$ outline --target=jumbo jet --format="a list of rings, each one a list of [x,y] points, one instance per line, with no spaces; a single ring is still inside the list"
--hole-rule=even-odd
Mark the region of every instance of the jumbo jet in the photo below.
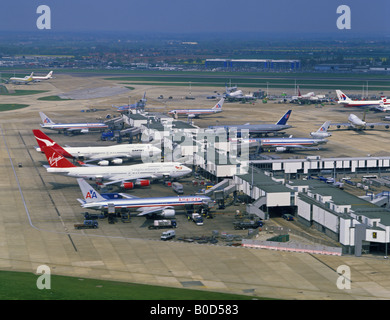
[[[108,128],[108,125],[102,122],[90,123],[56,123],[43,113],[43,112],[39,112],[42,122],[41,127],[46,129],[55,130],[59,132],[70,133],[76,134],[77,133],[86,133],[93,130],[103,130]]]
[[[169,114],[176,118],[180,116],[186,116],[190,118],[198,118],[202,115],[207,115],[214,114],[222,112],[222,107],[224,102],[224,98],[222,98],[213,108],[209,109],[177,109],[169,111],[168,114]]]
[[[387,123],[369,123],[365,121],[365,112],[362,120],[354,114],[350,114],[348,118],[348,123],[331,123],[330,126],[335,126],[339,129],[342,127],[346,127],[347,129],[351,129],[361,131],[359,130],[373,129],[377,126],[383,126],[387,129],[389,129],[390,125]]]
[[[82,178],[78,178],[77,180],[84,198],[85,199],[77,199],[80,203],[82,208],[86,209],[90,209],[103,211],[107,211],[109,205],[113,205],[117,209],[123,208],[139,212],[137,216],[154,216],[156,215],[165,218],[173,218],[175,215],[175,209],[182,208],[189,208],[193,209],[196,206],[209,206],[207,205],[213,201],[208,197],[203,195],[187,196],[151,197],[153,198],[140,198],[133,196],[122,194],[120,195],[124,198],[118,199],[107,199],[100,194]]]
[[[179,178],[190,174],[192,170],[178,162],[164,162],[146,163],[123,166],[85,166],[77,167],[63,156],[51,147],[44,147],[43,150],[49,163],[49,166],[45,165],[47,172],[72,177],[89,179],[89,180],[108,181],[103,183],[103,185],[120,184],[121,187],[127,189],[132,189],[134,185],[141,184],[147,180],[161,179],[166,177],[175,178]]]
[[[382,97],[381,100],[352,100],[345,94],[341,91],[336,89],[336,93],[338,98],[338,103],[344,106],[345,107],[370,107],[379,106],[382,104],[385,106],[390,104],[390,102],[386,97]]]
[[[53,71],[51,71],[45,76],[35,76],[33,75],[32,77],[34,82],[38,82],[44,80],[52,79],[53,77],[52,78]]]
[[[26,76],[22,78],[18,77],[12,77],[6,82],[8,83],[10,82],[14,84],[26,84],[26,85],[32,82],[33,82],[33,71],[30,76]]]
[[[329,137],[332,135],[329,131],[328,133],[329,124],[330,126],[331,121],[326,121],[317,131],[309,133],[312,138],[320,139],[324,138]]]
[[[134,159],[138,159],[142,157],[148,158],[148,157],[161,154],[161,150],[151,144],[126,144],[107,146],[70,147],[62,147],[45,134],[40,130],[32,130],[39,146],[36,150],[42,152],[45,147],[51,147],[61,155],[67,158],[82,160],[86,163],[94,161],[98,161],[98,165],[121,164],[123,163],[123,159],[127,160]]]
[[[288,110],[275,124],[249,124],[249,123],[241,125],[237,125],[215,126],[209,126],[210,129],[215,129],[215,130],[219,129],[232,130],[237,130],[237,136],[240,136],[240,132],[247,129],[250,135],[259,134],[263,134],[274,133],[293,127],[286,124],[291,114],[292,110]]]

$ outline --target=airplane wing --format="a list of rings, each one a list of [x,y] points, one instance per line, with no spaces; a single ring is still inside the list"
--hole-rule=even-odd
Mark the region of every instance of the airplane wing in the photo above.
[[[373,128],[379,126],[384,126],[387,130],[390,127],[389,123],[366,123],[366,128]]]
[[[330,122],[329,127],[332,126],[336,126],[337,128],[344,127],[352,127],[351,123],[331,123]]]
[[[136,210],[142,212],[137,215],[138,216],[143,216],[155,213],[160,212],[166,209],[173,209],[173,207],[171,206],[162,206],[160,207],[143,207]]]
[[[69,128],[65,130],[68,132],[74,133],[77,132],[81,133],[85,133],[89,132],[89,129],[88,128],[84,129],[76,128]]]

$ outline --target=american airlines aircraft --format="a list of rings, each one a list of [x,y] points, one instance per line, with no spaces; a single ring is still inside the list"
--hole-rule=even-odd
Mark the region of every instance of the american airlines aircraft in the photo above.
[[[321,139],[323,138],[330,137],[332,134],[327,131],[331,122],[332,121],[327,121],[315,132],[311,132],[310,134],[312,138]]]
[[[137,159],[142,157],[146,158],[161,154],[161,150],[151,144],[123,144],[108,146],[69,147],[62,147],[45,134],[40,130],[32,130],[39,146],[36,150],[42,152],[44,147],[51,147],[64,157],[69,158],[83,160],[88,160],[85,162],[98,161],[98,165],[109,165],[110,163],[115,164],[122,164],[124,159]]]
[[[86,133],[90,131],[91,130],[103,130],[108,128],[108,125],[102,122],[90,123],[56,123],[53,121],[42,112],[39,112],[42,122],[42,124],[40,124],[42,128],[46,128],[52,130],[56,130],[60,132],[62,131],[65,133]]]
[[[224,98],[222,98],[213,108],[209,109],[177,109],[169,111],[168,113],[176,118],[179,116],[186,116],[192,118],[198,118],[202,115],[207,115],[214,114],[222,112],[222,107],[224,102]]]
[[[344,106],[345,107],[368,107],[379,106],[382,104],[385,106],[390,104],[390,102],[386,97],[382,97],[381,100],[352,100],[345,94],[340,90],[336,90],[336,92],[338,99],[338,103]]]
[[[121,194],[125,198],[119,199],[106,199],[95,190],[82,178],[78,178],[77,180],[84,198],[85,199],[77,199],[81,204],[82,208],[86,209],[90,209],[103,211],[107,210],[109,204],[113,205],[117,208],[125,208],[129,210],[134,210],[139,212],[138,216],[150,216],[157,215],[164,218],[173,218],[175,215],[175,208],[192,208],[196,206],[206,206],[212,201],[209,197],[201,195],[189,196],[175,196],[165,197],[143,198]]]
[[[192,170],[178,162],[164,162],[146,163],[123,166],[87,166],[77,167],[57,152],[51,147],[44,147],[43,150],[50,165],[45,167],[49,173],[54,173],[71,177],[82,178],[93,180],[109,181],[102,184],[104,185],[119,184],[125,189],[134,187],[134,184],[141,183],[140,181],[147,179],[159,179],[167,177],[178,178],[191,174]]]

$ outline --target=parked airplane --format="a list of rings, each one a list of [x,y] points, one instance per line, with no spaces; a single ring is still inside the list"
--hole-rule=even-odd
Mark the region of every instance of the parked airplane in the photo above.
[[[367,123],[365,120],[365,112],[362,120],[354,114],[350,114],[348,118],[348,123],[331,123],[330,126],[336,126],[339,130],[342,126],[347,128],[348,129],[360,130],[373,129],[377,126],[384,126],[387,130],[390,126],[388,123]]]
[[[320,139],[328,137],[332,135],[332,134],[327,131],[331,122],[332,121],[327,121],[315,132],[311,132],[310,134],[312,138]]]
[[[143,98],[141,99],[137,102],[133,104],[124,105],[120,106],[116,106],[112,105],[112,107],[117,108],[117,111],[122,112],[131,110],[135,110],[144,109],[147,101],[146,97],[146,93],[145,91]]]
[[[33,75],[32,77],[34,82],[38,82],[44,80],[52,79],[53,77],[52,78],[53,71],[51,71],[45,76],[35,76]]]
[[[226,130],[237,130],[237,135],[240,136],[241,130],[248,130],[250,135],[259,134],[263,134],[274,133],[293,127],[287,124],[288,120],[292,111],[293,110],[288,110],[279,120],[279,121],[274,124],[249,124],[249,123],[242,125],[238,125],[216,126],[209,126],[210,129],[218,129],[222,128]]]
[[[376,105],[372,106],[371,109],[378,111],[385,112],[390,111],[390,106],[389,104],[385,105],[386,101],[387,103],[387,98],[383,98],[381,102],[378,106]]]
[[[93,161],[98,161],[98,165],[109,165],[110,163],[115,164],[122,164],[124,159],[131,159],[140,158],[143,156],[147,158],[151,156],[161,154],[161,150],[151,144],[123,144],[108,146],[69,147],[65,147],[63,148],[40,130],[32,130],[39,146],[36,150],[42,152],[44,147],[51,147],[60,154],[65,157],[68,158],[83,160],[87,159],[86,163]]]
[[[192,209],[196,206],[207,206],[212,200],[208,197],[203,195],[187,196],[176,196],[162,197],[142,198],[121,194],[122,199],[107,199],[101,195],[82,178],[78,178],[77,180],[84,198],[85,199],[77,199],[81,204],[82,208],[95,210],[106,211],[109,205],[113,205],[116,209],[125,208],[125,209],[139,211],[138,216],[154,216],[156,215],[165,218],[173,218],[175,215],[175,209],[179,208]]]
[[[100,130],[107,129],[108,125],[102,122],[92,123],[56,123],[53,121],[42,112],[39,112],[42,122],[42,124],[40,124],[42,128],[46,128],[52,130],[56,130],[60,132],[69,133],[86,133],[90,131],[91,130]]]
[[[222,98],[213,108],[209,109],[177,109],[169,111],[168,114],[169,114],[176,118],[180,116],[186,116],[190,118],[197,118],[202,115],[207,115],[214,114],[222,112],[222,107],[224,102],[224,98]]]
[[[300,92],[299,86],[297,87],[298,93],[298,95],[296,96],[292,96],[291,101],[292,102],[299,102],[299,103],[307,101],[312,102],[319,102],[324,100],[325,99],[325,95],[317,95],[313,92],[310,92],[306,94],[302,95]]]
[[[33,72],[29,75],[31,76],[26,76],[22,78],[18,77],[11,77],[8,81],[7,79],[6,83],[12,82],[10,83],[17,84],[26,84],[26,85],[33,81]]]
[[[45,166],[48,173],[55,173],[67,176],[79,178],[81,177],[86,179],[108,181],[102,185],[120,184],[124,189],[132,189],[137,184],[144,185],[146,179],[159,179],[167,177],[174,178],[179,178],[190,174],[192,170],[178,162],[164,162],[146,163],[123,166],[87,166],[77,167],[66,159],[51,147],[44,147],[43,150],[49,163],[49,166]]]
[[[352,100],[345,94],[341,91],[336,89],[336,93],[338,98],[338,103],[343,105],[345,107],[366,107],[379,106],[383,103],[385,105],[389,105],[390,103],[390,102],[386,97],[382,97],[381,100]]]
[[[314,147],[328,142],[328,139],[301,138],[295,138],[291,136],[287,138],[256,138],[244,139],[243,142],[247,142],[251,144],[257,143],[261,150],[266,151],[274,150],[277,152],[283,152],[287,151],[300,149],[311,150],[319,150],[319,147]]]
[[[256,100],[257,98],[252,95],[244,95],[242,90],[238,90],[237,87],[226,87],[225,93],[223,97],[229,101],[245,101]]]

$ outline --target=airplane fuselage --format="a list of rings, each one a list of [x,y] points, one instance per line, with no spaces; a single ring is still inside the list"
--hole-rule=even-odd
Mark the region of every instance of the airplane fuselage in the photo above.
[[[117,208],[137,209],[145,207],[145,208],[162,207],[172,207],[177,208],[184,207],[192,205],[203,205],[211,201],[210,197],[199,195],[193,196],[177,196],[167,197],[145,198],[121,199],[112,199],[103,201],[91,202],[82,204],[82,208],[88,208],[92,209],[99,210],[107,209],[109,204],[113,204]]]
[[[52,130],[63,131],[70,130],[68,131],[77,130],[75,131],[80,130],[80,131],[85,130],[100,130],[107,129],[108,125],[104,123],[58,123],[54,124],[41,124],[41,127],[44,128]]]
[[[95,166],[91,167],[70,167],[64,168],[54,167],[48,167],[46,172],[55,173],[72,177],[89,179],[90,180],[100,179],[109,180],[115,180],[119,177],[124,180],[130,180],[134,177],[139,177],[150,176],[158,178],[166,177],[178,178],[189,174],[193,171],[187,167],[183,166],[179,163],[168,162],[168,163],[159,162],[157,163],[145,163],[132,165],[128,166],[106,167]],[[57,159],[54,158],[48,161],[52,161],[51,166],[52,166]]]

